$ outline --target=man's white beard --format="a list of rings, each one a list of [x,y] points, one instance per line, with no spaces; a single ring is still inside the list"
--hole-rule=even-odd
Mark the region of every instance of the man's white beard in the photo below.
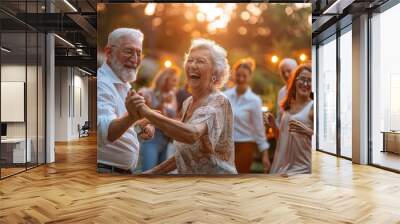
[[[112,57],[111,62],[112,67],[117,76],[124,82],[132,82],[136,80],[137,73],[137,69],[134,68],[132,69],[127,68],[114,57]]]

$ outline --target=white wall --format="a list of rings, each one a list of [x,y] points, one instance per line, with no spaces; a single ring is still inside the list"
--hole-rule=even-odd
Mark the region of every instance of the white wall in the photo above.
[[[55,137],[55,141],[70,141],[79,138],[78,128],[78,124],[82,126],[88,119],[88,78],[83,76],[81,72],[75,68],[69,67],[56,67],[55,78],[56,78],[55,105],[55,122],[56,128]]]
[[[83,77],[79,75],[75,75],[77,70],[75,70],[74,81],[74,93],[75,95],[73,96],[75,101],[74,111],[73,115],[75,115],[72,120],[72,135],[78,137],[79,133],[77,128],[78,124],[83,125],[85,121],[88,121],[88,77]],[[81,74],[83,73],[78,73]]]
[[[67,141],[69,137],[68,135],[69,131],[68,119],[69,115],[68,109],[69,105],[68,106],[69,95],[68,97],[69,89],[68,91],[69,86],[68,67],[56,67],[55,70],[55,114],[54,112],[55,118],[55,141]]]
[[[1,81],[18,81],[25,82],[25,75],[26,73],[25,68],[26,70],[25,65],[2,65],[1,68]],[[11,123],[7,123],[7,137],[14,138],[12,137],[20,138],[24,138],[25,136],[25,123],[23,122],[13,122]],[[7,110],[7,108],[1,108],[1,110]]]
[[[26,73],[26,69],[25,65],[2,65],[1,68],[1,81],[13,81],[24,82],[26,83],[25,77]],[[25,137],[25,122],[7,122],[7,137]],[[27,94],[28,98],[32,98],[35,97],[36,99],[36,88],[34,92],[28,92]],[[28,75],[35,68],[31,66],[28,66],[27,71],[28,69]],[[27,102],[32,102],[32,99],[27,99]],[[29,113],[28,116],[28,121],[32,120],[29,118],[30,114]],[[1,108],[1,110],[7,110],[7,108]],[[36,83],[33,84],[36,85]],[[30,90],[32,89],[27,89]]]
[[[29,140],[30,138],[30,146],[32,153],[32,162],[36,162],[37,157],[39,163],[44,163],[44,133],[45,135],[44,126],[44,100],[43,77],[42,68],[28,65],[28,66],[17,64],[5,64],[1,66],[1,81],[17,81],[26,83],[26,89],[27,93],[26,98],[26,109],[25,106],[21,110],[26,110],[27,120],[24,122],[7,122],[7,138],[25,138],[25,134]],[[10,110],[10,108],[1,108],[1,110]],[[38,158],[36,153],[39,153]],[[27,76],[27,82],[25,79]],[[7,97],[6,95],[1,97]]]

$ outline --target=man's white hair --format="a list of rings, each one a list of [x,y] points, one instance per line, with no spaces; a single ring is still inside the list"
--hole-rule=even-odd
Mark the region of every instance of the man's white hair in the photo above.
[[[215,87],[220,88],[228,81],[230,73],[230,67],[227,58],[227,53],[225,49],[213,41],[211,40],[199,38],[200,39],[194,39],[191,44],[189,51],[185,56],[184,67],[186,64],[189,53],[193,50],[200,49],[208,49],[211,55],[211,60],[213,64],[213,70],[214,70],[212,75],[216,77],[217,85]]]
[[[294,69],[298,66],[298,65],[295,59],[289,58],[284,58],[279,64],[279,66],[280,70],[282,66],[286,64],[290,66]]]
[[[118,28],[114,30],[109,34],[108,39],[107,45],[111,46],[114,45],[118,45],[118,43],[122,37],[132,37],[136,40],[142,42],[143,42],[144,35],[143,34],[140,30],[131,28]]]

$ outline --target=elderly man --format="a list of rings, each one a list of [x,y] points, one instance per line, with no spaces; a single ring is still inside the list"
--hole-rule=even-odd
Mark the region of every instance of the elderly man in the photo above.
[[[143,35],[139,30],[126,28],[120,28],[113,31],[109,34],[107,45],[104,50],[106,61],[98,70],[97,81],[97,86],[98,96],[97,100],[98,126],[97,152],[98,160],[98,171],[105,173],[131,173],[137,164],[139,152],[139,144],[137,134],[133,125],[139,126],[141,130],[139,138],[148,139],[152,137],[154,133],[154,127],[140,119],[139,115],[134,113],[128,113],[125,106],[125,99],[131,88],[130,83],[136,80],[137,71],[141,62]]]
[[[285,58],[280,62],[279,67],[279,71],[282,79],[285,83],[285,84],[279,91],[277,99],[277,120],[276,120],[278,127],[280,122],[282,113],[282,109],[280,108],[280,104],[287,94],[287,85],[290,78],[290,76],[293,70],[297,67],[297,61],[291,58]]]

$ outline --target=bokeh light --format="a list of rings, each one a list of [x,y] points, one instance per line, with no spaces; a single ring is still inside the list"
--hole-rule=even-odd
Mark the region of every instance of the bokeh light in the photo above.
[[[246,35],[247,34],[247,30],[246,27],[242,26],[241,25],[238,29],[238,33],[241,35]]]
[[[292,15],[294,11],[292,7],[288,6],[285,8],[285,11],[288,16]]]
[[[279,61],[279,57],[275,55],[274,54],[271,58],[271,62],[275,64]]]
[[[156,27],[160,25],[162,23],[162,19],[158,17],[154,18],[152,21],[152,25]]]
[[[200,22],[204,22],[206,18],[206,17],[203,13],[199,12],[196,14],[196,19]]]
[[[303,53],[299,56],[300,61],[304,62],[305,61],[307,60],[307,55]]]
[[[171,67],[172,65],[172,64],[171,60],[167,60],[164,62],[164,66],[167,68]]]
[[[157,4],[155,3],[148,3],[145,8],[145,14],[149,16],[152,16],[155,12]]]
[[[249,20],[250,18],[250,13],[247,11],[243,11],[241,14],[241,19],[245,21]]]
[[[198,14],[197,12],[196,17],[199,22],[204,22],[205,20],[209,23],[207,26],[207,31],[212,34],[215,34],[218,30],[222,30],[226,28],[231,19],[232,15],[232,14],[236,8],[236,4],[234,3],[218,4],[220,3],[197,3],[193,4],[197,7]]]

